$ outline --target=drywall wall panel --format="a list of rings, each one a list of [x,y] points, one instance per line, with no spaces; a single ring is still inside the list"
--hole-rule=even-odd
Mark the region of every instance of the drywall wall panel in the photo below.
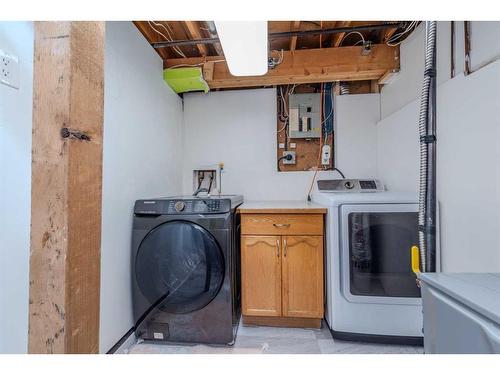
[[[441,214],[441,237],[443,270],[449,272],[500,272],[500,170],[498,166],[500,162],[500,117],[497,110],[500,99],[500,62],[496,62],[466,77],[462,73],[438,87],[437,116],[437,183]],[[391,190],[418,190],[418,167],[419,163],[418,140],[418,118],[419,100],[416,100],[378,123],[378,174]]]
[[[443,241],[443,269],[450,272],[500,272],[500,167],[499,151],[500,147],[500,117],[498,113],[498,104],[500,100],[500,61],[466,77],[461,75],[441,86],[438,92],[438,114],[437,118],[438,134],[437,156],[438,166],[438,196],[441,206],[441,234]]]
[[[100,351],[106,353],[133,325],[131,294],[130,253],[131,249],[131,233],[134,201],[138,199],[179,194],[181,190],[181,151],[182,101],[162,80],[162,61],[131,22],[106,22],[105,73],[105,93],[103,181],[102,232]]]
[[[471,53],[470,54],[472,70],[475,70],[487,63],[500,58],[500,22],[483,21],[481,22],[470,22]]]
[[[0,49],[19,58],[20,74],[20,87],[16,89],[0,84],[0,168],[2,175],[0,179],[0,236],[1,240],[0,251],[0,353],[27,353],[28,325],[29,267],[31,184],[31,153],[32,107],[33,57],[34,36],[32,22],[0,22]]]
[[[188,194],[192,193],[192,170],[199,166],[214,164],[224,161],[225,169],[222,180],[223,194],[243,194],[246,200],[305,200],[314,172],[278,172],[276,164],[276,89],[257,89],[214,92],[206,94],[188,94],[184,96],[184,164],[184,193]],[[353,95],[340,98],[336,106],[339,118],[336,124],[338,135],[336,142],[339,149],[337,153],[338,165],[347,176],[356,177],[361,173],[366,176],[373,176],[377,171],[372,157],[376,147],[375,124],[379,117],[379,95]],[[330,171],[317,173],[319,178],[338,178],[338,173]],[[354,126],[358,130],[354,132],[343,128]]]
[[[418,126],[419,104],[419,100],[415,100],[379,122],[377,126],[377,171],[378,176],[385,184],[389,190],[402,191],[417,191],[419,179],[419,141]]]
[[[420,94],[421,86],[424,70],[425,26],[425,22],[422,22],[417,28],[400,46],[400,65],[401,69],[390,84],[383,86],[381,93],[381,118],[385,118],[396,111],[417,98]],[[442,83],[450,79],[451,75],[450,71],[451,57],[451,29],[450,22],[440,21],[437,26],[437,45],[438,83]]]
[[[361,178],[376,178],[377,164],[377,123],[380,119],[380,94],[364,94],[362,95],[349,95],[337,96],[335,101],[336,115],[336,136],[335,143],[336,163],[337,167],[344,171],[348,171],[350,177]]]
[[[449,79],[449,63],[444,56],[449,47],[446,42],[450,35],[446,33],[449,23],[438,22],[438,86],[437,105],[438,153],[438,194],[441,210],[441,233],[444,270],[452,272],[469,271],[481,272],[500,271],[499,238],[499,216],[500,208],[499,195],[500,177],[498,173],[499,151],[499,117],[496,109],[499,101],[500,73],[498,60],[466,77],[463,75],[464,63],[464,35],[463,22],[456,22],[455,51],[456,78]],[[418,175],[419,155],[418,129],[419,93],[423,72],[423,50],[424,37],[422,28],[401,45],[401,72],[397,79],[384,87],[381,94],[382,119],[377,126],[378,172],[380,178],[393,190],[418,190]],[[476,67],[500,53],[497,40],[490,40],[498,34],[500,23],[473,21],[471,27],[472,66]]]

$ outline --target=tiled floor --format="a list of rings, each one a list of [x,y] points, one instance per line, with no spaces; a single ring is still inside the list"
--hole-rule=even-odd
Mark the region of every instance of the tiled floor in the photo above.
[[[423,354],[423,348],[419,347],[390,345],[368,344],[333,340],[325,324],[322,329],[308,329],[261,327],[246,327],[239,324],[235,345],[226,347],[216,347],[204,345],[169,345],[143,342],[132,345],[127,351],[132,354],[247,354],[365,354]]]

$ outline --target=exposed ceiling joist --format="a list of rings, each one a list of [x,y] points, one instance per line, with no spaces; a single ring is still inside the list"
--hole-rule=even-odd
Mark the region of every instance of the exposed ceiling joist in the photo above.
[[[383,43],[387,43],[388,40],[394,35],[397,30],[397,28],[391,28],[382,31],[382,35],[381,39]]]
[[[332,36],[332,47],[339,47],[346,33],[347,32],[342,32]],[[342,21],[338,27],[349,27],[352,22],[350,21]]]
[[[202,39],[203,37],[197,24],[196,21],[184,21],[183,23],[186,31],[192,40],[193,39]],[[198,51],[199,51],[201,56],[207,56],[209,55],[207,45],[203,44],[197,44]]]
[[[289,50],[292,51],[296,49],[298,35],[295,35],[291,37]],[[300,21],[292,21],[291,24],[291,30],[294,31],[298,31],[300,26]]]
[[[391,23],[386,23],[367,25],[344,27],[337,27],[329,29],[301,30],[281,32],[271,33],[268,34],[269,39],[284,38],[290,38],[294,36],[307,36],[323,34],[324,35],[348,33],[354,31],[367,31],[380,30],[397,27],[403,27],[407,23],[399,22],[400,23],[390,22]],[[152,43],[153,48],[161,48],[177,46],[185,46],[203,44],[211,44],[220,42],[217,37],[210,37],[212,38],[193,39],[169,41],[165,41]]]
[[[362,48],[358,46],[352,47],[327,48],[321,49],[309,49],[290,51],[284,51],[283,62],[263,76],[239,77],[232,76],[225,61],[214,63],[213,71],[211,68],[211,79],[205,77],[211,89],[224,88],[255,87],[300,83],[313,83],[334,81],[379,80],[387,71],[399,69],[399,48],[391,47],[384,44],[377,44],[372,46],[371,52],[366,55],[362,55]],[[165,68],[184,64],[202,66],[207,62],[213,62],[217,60],[224,60],[224,56],[210,56],[205,58],[169,59],[165,61]]]
[[[383,85],[387,83],[399,72],[399,68],[394,68],[396,69],[391,69],[384,73],[378,80],[378,85]]]

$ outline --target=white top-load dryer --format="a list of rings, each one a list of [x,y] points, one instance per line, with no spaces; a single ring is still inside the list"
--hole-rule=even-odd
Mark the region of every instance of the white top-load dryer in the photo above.
[[[328,208],[326,223],[327,232],[326,261],[327,292],[326,319],[334,338],[359,341],[422,345],[422,314],[420,290],[416,284],[416,278],[411,269],[411,247],[418,244],[418,194],[385,191],[379,180],[319,180],[318,191],[313,193],[312,200]]]

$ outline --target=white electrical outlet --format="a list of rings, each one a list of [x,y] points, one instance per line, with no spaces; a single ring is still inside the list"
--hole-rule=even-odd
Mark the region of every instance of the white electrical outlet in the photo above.
[[[330,163],[330,155],[331,149],[330,145],[324,145],[322,148],[322,165],[329,165]]]
[[[0,82],[11,87],[18,89],[19,87],[19,62],[18,57],[8,54],[0,49]]]
[[[279,143],[279,149],[284,149],[285,148],[285,144],[283,143]]]
[[[296,143],[290,143],[290,147],[291,149],[295,149],[296,147]]]

